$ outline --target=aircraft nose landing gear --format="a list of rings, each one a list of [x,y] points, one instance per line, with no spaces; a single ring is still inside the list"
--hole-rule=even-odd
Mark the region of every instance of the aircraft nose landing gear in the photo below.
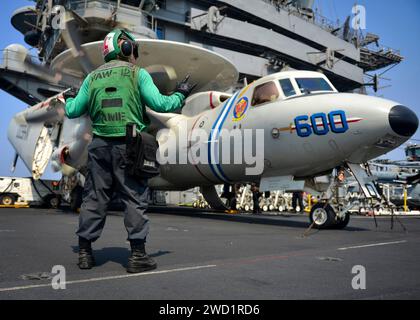
[[[359,203],[357,201],[349,202],[346,198],[346,191],[348,186],[345,182],[345,168],[341,167],[336,170],[336,174],[333,175],[328,188],[323,195],[324,200],[312,207],[310,214],[311,227],[318,229],[344,229],[348,224],[350,220],[350,215],[349,211]],[[373,178],[368,169],[368,166],[364,167],[358,164],[347,163],[346,165],[358,183],[363,194],[366,199],[381,199],[374,182]]]
[[[347,212],[343,218],[342,218],[337,215],[332,206],[325,202],[323,203],[319,203],[312,207],[310,214],[310,221],[314,228],[319,229],[344,229],[348,224],[350,220],[350,216]]]

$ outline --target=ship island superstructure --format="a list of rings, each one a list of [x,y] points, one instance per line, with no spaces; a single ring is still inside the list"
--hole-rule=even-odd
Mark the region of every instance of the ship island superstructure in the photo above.
[[[379,36],[369,33],[364,34],[352,28],[352,16],[348,17],[343,23],[333,22],[322,16],[314,6],[314,0],[259,0],[255,1],[233,0],[159,0],[36,0],[34,4],[16,10],[11,18],[12,25],[22,33],[27,47],[15,43],[3,50],[0,62],[0,88],[29,105],[35,104],[62,91],[68,83],[77,86],[89,70],[82,56],[80,59],[84,72],[66,69],[65,65],[61,67],[71,81],[57,81],[57,75],[45,71],[59,54],[68,49],[103,39],[108,32],[117,27],[129,30],[139,39],[160,39],[192,44],[212,50],[230,59],[240,72],[240,80],[252,81],[268,74],[290,69],[318,71],[327,75],[339,91],[365,90],[366,84],[366,74],[401,63],[403,58],[398,51],[381,46]],[[26,58],[32,61],[31,67],[24,63]],[[56,26],[72,26],[70,31]],[[373,82],[367,85],[377,85],[375,77]],[[29,51],[28,46],[34,49]]]

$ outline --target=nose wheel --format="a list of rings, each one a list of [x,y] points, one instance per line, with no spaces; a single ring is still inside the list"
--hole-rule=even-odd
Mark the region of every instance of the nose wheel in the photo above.
[[[314,206],[313,207],[310,213],[310,220],[311,224],[313,224],[315,228],[320,229],[326,229],[330,227],[334,224],[335,218],[335,213],[333,209],[330,205],[323,203],[319,203]]]
[[[310,214],[310,221],[311,225],[313,224],[314,228],[319,229],[344,229],[348,224],[350,220],[350,214],[346,213],[344,217],[340,218],[336,213],[332,206],[328,204],[324,203],[319,203],[312,207]]]
[[[346,216],[342,219],[340,219],[338,218],[334,226],[332,227],[335,229],[344,229],[348,224],[350,220],[350,213],[347,212],[345,215]]]

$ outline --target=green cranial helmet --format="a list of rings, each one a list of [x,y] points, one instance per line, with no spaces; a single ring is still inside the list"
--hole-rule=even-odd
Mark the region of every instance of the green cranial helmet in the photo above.
[[[103,55],[105,62],[108,62],[117,59],[118,57],[125,58],[129,57],[132,53],[138,59],[138,45],[137,45],[134,37],[129,32],[119,29],[115,29],[106,36],[104,40],[103,49]],[[122,43],[119,43],[121,39],[127,40]]]

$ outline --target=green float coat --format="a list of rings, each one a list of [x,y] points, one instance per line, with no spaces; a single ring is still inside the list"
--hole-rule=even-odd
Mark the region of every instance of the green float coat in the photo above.
[[[126,133],[126,125],[129,123],[136,123],[140,131],[144,131],[148,126],[150,122],[146,114],[145,105],[157,112],[172,112],[181,107],[185,98],[182,94],[176,93],[171,96],[167,96],[161,95],[147,71],[127,62],[119,61],[112,61],[105,64],[90,74],[85,80],[76,98],[67,100],[66,107],[66,116],[71,119],[79,117],[85,114],[89,115],[92,121],[94,135],[105,137],[123,137]]]

